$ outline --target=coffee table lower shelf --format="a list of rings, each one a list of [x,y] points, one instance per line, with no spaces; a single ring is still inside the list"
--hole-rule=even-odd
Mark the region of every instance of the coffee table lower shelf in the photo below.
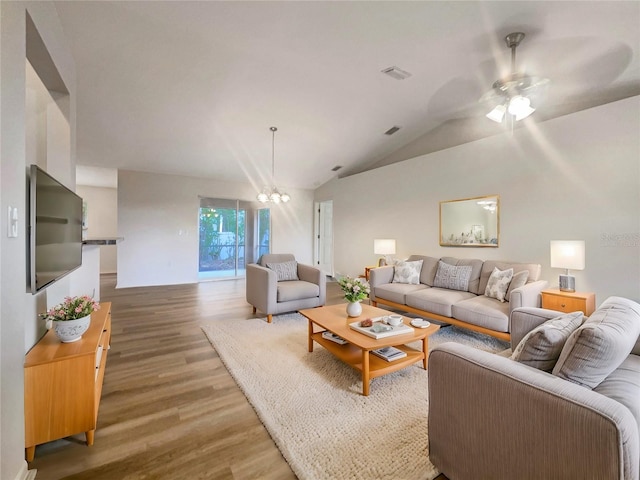
[[[322,346],[340,360],[357,370],[362,372],[363,390],[363,395],[367,396],[369,393],[369,383],[371,379],[400,370],[419,361],[423,361],[423,368],[427,370],[427,358],[424,352],[404,345],[393,345],[397,348],[407,353],[407,356],[400,359],[389,362],[376,356],[369,350],[363,349],[349,343],[343,345],[333,342],[322,337],[322,331],[311,334],[309,347],[312,352],[312,340]],[[426,345],[423,346],[426,352]]]

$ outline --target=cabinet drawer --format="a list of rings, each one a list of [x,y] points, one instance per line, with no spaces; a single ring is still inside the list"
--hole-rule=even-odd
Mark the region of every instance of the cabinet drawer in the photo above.
[[[551,295],[543,295],[542,307],[548,309],[559,311],[566,313],[577,311],[585,311],[585,299],[562,297]]]

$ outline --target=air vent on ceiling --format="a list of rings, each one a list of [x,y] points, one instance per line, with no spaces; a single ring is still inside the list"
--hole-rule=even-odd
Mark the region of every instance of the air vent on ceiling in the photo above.
[[[343,167],[339,165],[336,166],[331,169],[331,171],[335,172],[341,169]]]
[[[412,74],[401,69],[395,66],[394,66],[383,69],[381,72],[397,80],[403,80],[410,77]]]
[[[402,128],[398,126],[394,126],[385,132],[385,135],[392,135]]]

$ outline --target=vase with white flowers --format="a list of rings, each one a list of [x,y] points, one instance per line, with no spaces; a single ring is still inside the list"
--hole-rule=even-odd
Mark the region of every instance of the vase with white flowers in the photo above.
[[[91,313],[99,309],[99,303],[86,294],[82,296],[66,297],[63,302],[49,309],[46,313],[40,316],[47,321],[47,326],[51,325],[59,339],[64,343],[71,343],[79,340],[89,327],[91,318]]]
[[[344,294],[345,299],[349,302],[347,305],[347,314],[351,317],[356,317],[362,314],[362,310],[361,301],[368,297],[370,290],[369,284],[365,281],[359,278],[352,278],[347,276],[339,279],[338,282]]]

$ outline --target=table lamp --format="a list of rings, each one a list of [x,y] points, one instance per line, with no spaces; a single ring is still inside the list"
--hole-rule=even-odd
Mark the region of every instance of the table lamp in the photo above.
[[[566,270],[564,275],[559,275],[559,290],[567,292],[575,292],[575,277],[569,274],[569,269],[578,270],[583,270],[585,266],[585,241],[550,241],[550,255],[551,259],[550,263],[552,268],[562,268]]]
[[[389,264],[389,255],[394,255],[396,252],[396,243],[395,239],[374,239],[374,253],[380,255],[384,255],[384,257],[381,257],[378,262],[378,266],[383,266]]]

